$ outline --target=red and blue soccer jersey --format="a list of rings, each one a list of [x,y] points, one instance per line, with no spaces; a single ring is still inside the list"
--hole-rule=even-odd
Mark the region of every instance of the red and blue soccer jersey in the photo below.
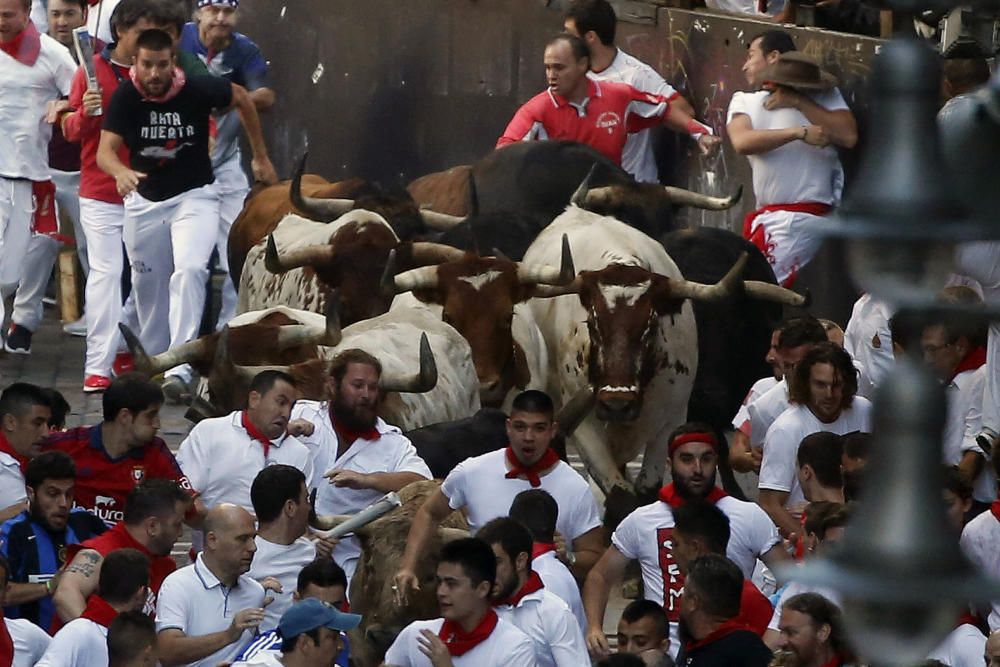
[[[148,444],[131,450],[122,457],[113,460],[104,448],[100,424],[93,426],[86,426],[51,435],[43,442],[43,449],[63,451],[73,459],[76,466],[75,507],[80,507],[97,516],[110,526],[124,519],[125,500],[128,494],[138,483],[147,478],[164,478],[176,481],[186,490],[191,491],[191,486],[176,460],[162,439],[156,437]]]
[[[662,124],[670,106],[669,100],[662,96],[643,92],[627,84],[589,80],[587,97],[579,106],[547,90],[535,96],[518,110],[497,143],[497,148],[519,141],[532,140],[569,140],[587,144],[620,165],[627,135]]]

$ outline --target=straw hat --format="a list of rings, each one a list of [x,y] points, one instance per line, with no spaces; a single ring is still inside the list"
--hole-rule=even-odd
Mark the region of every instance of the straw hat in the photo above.
[[[776,84],[798,89],[805,89],[820,90],[832,88],[838,85],[838,80],[834,75],[822,69],[817,59],[799,51],[790,51],[781,54],[776,62],[766,67],[761,74],[761,82]]]

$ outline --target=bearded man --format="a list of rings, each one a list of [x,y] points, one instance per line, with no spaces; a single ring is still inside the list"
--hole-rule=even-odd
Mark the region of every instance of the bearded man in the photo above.
[[[363,509],[390,491],[396,491],[413,482],[433,478],[431,471],[399,428],[388,424],[377,415],[381,397],[380,382],[382,367],[379,359],[359,349],[348,349],[337,355],[331,364],[328,388],[331,398],[329,402],[302,400],[295,404],[289,430],[312,450],[317,477],[310,486],[317,489],[315,508],[318,514],[353,514]],[[361,552],[357,537],[340,539],[332,554],[351,580]],[[322,484],[321,474],[330,482]]]

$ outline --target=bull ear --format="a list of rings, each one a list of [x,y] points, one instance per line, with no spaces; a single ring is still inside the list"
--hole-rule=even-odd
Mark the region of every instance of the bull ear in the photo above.
[[[671,283],[671,279],[658,274],[653,274],[652,279],[652,284],[649,290],[650,298],[654,309],[660,317],[679,313],[684,302],[684,298],[679,298],[673,294]]]

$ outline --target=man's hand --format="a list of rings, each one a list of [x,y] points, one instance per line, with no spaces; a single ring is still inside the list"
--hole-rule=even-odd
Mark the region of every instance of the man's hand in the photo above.
[[[772,110],[784,108],[798,109],[801,101],[801,94],[793,89],[783,86],[778,85],[771,88],[770,95],[764,100],[763,105],[765,109]]]
[[[251,162],[251,167],[256,181],[262,182],[267,185],[272,185],[278,182],[278,177],[274,168],[271,162],[266,155],[261,157],[254,157]]]
[[[315,542],[314,542],[317,554],[317,557],[328,558],[332,558],[333,551],[339,543],[339,539],[316,536]]]
[[[415,573],[408,569],[403,568],[399,570],[395,575],[393,588],[394,592],[395,602],[398,606],[404,606],[407,602],[410,590],[416,591],[420,590],[419,581]]]
[[[588,629],[586,637],[587,648],[593,658],[600,660],[606,657],[610,654],[610,647],[608,643],[606,635],[604,633],[603,628],[591,626]]]
[[[358,490],[362,490],[372,488],[372,483],[369,474],[348,470],[335,469],[327,472],[324,476],[329,479],[330,483],[337,487]]]
[[[254,630],[261,624],[264,619],[264,607],[245,609],[236,614],[230,626],[229,631],[234,641],[238,640],[244,631],[249,629]],[[265,599],[265,607],[267,602]]]
[[[295,437],[303,435],[308,436],[306,437],[313,435],[315,428],[314,424],[304,419],[294,419],[286,423],[286,432],[287,434]]]
[[[710,155],[715,153],[720,147],[722,143],[721,137],[708,134],[704,134],[699,137],[697,144],[704,155]]]
[[[283,592],[283,588],[280,582],[274,576],[268,576],[258,582],[261,584],[265,591],[271,591],[280,594]],[[263,605],[265,607],[269,605],[275,599],[272,595],[265,598]]]
[[[805,131],[802,140],[807,144],[818,147],[824,147],[830,144],[831,140],[827,132],[823,127],[816,125],[807,125],[803,127]]]
[[[117,191],[120,196],[124,197],[137,189],[139,182],[148,176],[144,173],[127,169],[120,172],[115,178]]]
[[[420,651],[429,658],[434,667],[453,667],[453,663],[447,647],[437,634],[427,629],[423,629],[417,639]]]
[[[87,89],[83,94],[82,101],[84,114],[91,117],[96,116],[98,112],[102,110],[102,94],[100,88],[95,89]]]
[[[59,99],[48,102],[46,106],[45,121],[50,124],[56,123],[62,113],[69,110],[70,106],[68,100]]]
[[[736,471],[743,473],[754,472],[759,475],[762,461],[762,449],[751,446],[748,452],[730,452],[729,461],[731,468]]]

